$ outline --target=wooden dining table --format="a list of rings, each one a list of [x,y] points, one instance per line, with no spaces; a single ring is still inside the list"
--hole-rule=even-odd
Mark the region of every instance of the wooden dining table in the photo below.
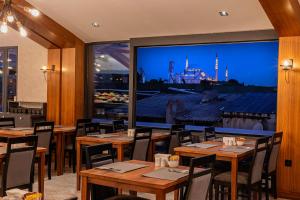
[[[37,147],[36,155],[38,159],[38,192],[42,194],[42,199],[44,199],[44,187],[45,169],[45,155],[47,151],[47,148]],[[0,145],[0,163],[3,163],[4,157],[5,159],[6,151],[6,145]]]
[[[54,127],[54,134],[56,142],[56,148],[57,168],[57,176],[59,176],[63,174],[64,168],[64,155],[65,139],[68,135],[72,135],[76,134],[76,127],[70,126],[63,126],[59,125]],[[0,136],[9,137],[16,137],[32,135],[34,131],[34,129],[29,127],[27,128],[4,128],[0,129]]]
[[[89,136],[77,137],[76,142],[76,151],[77,163],[76,167],[77,179],[77,190],[80,190],[80,172],[82,168],[81,162],[82,154],[82,145],[94,145],[104,143],[112,143],[113,147],[113,148],[117,149],[117,158],[120,162],[124,160],[124,151],[127,147],[133,143],[133,137],[128,137],[127,135],[127,131],[123,131],[116,133],[112,133],[113,137],[104,137],[102,138],[93,136]],[[169,137],[169,132],[153,132],[150,145],[149,147],[148,156],[148,160],[152,162],[155,149],[155,143],[161,141],[166,141]]]
[[[178,191],[182,186],[186,184],[188,177],[188,173],[186,176],[176,180],[170,180],[154,178],[147,177],[142,175],[147,173],[152,172],[156,169],[158,169],[153,162],[147,162],[143,161],[131,160],[126,162],[138,164],[142,164],[147,165],[146,167],[124,173],[120,173],[106,170],[96,169],[85,170],[80,172],[82,179],[81,200],[90,200],[90,192],[89,185],[93,184],[100,185],[117,188],[120,190],[133,192],[134,193],[139,192],[155,194],[156,196],[156,200],[165,200],[168,193],[175,191],[174,196],[176,200],[178,197]],[[184,169],[188,169],[188,167],[181,166],[178,168]]]
[[[178,147],[174,149],[175,153],[181,157],[197,157],[201,156],[206,155],[216,154],[216,159],[219,160],[231,162],[231,196],[232,200],[236,200],[237,198],[237,185],[238,165],[239,161],[244,159],[253,155],[253,151],[255,143],[255,139],[247,139],[245,142],[245,151],[241,152],[234,152],[224,151],[223,149],[228,147],[223,144],[223,142],[216,141],[212,141],[202,142],[205,144],[212,144],[217,146],[215,146],[210,148],[206,148],[192,147],[184,146]]]

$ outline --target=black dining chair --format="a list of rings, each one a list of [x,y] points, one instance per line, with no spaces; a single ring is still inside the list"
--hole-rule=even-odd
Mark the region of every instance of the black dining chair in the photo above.
[[[90,169],[114,162],[113,149],[113,147],[111,143],[104,143],[102,144],[90,146],[85,146],[84,149],[86,157],[86,169]],[[96,185],[92,185],[91,199],[94,200],[100,200],[115,196],[117,194],[117,190],[114,188],[109,187],[105,186]]]
[[[69,155],[69,166],[73,165],[72,166],[73,173],[77,172],[76,171],[76,137],[79,137],[84,135],[84,128],[85,124],[90,123],[93,121],[90,119],[78,119],[76,123],[76,129],[75,134],[70,136],[70,144],[68,144],[65,148],[65,154]]]
[[[135,130],[133,146],[131,153],[131,160],[140,160],[147,161],[148,153],[151,141],[152,133],[152,129],[150,128],[138,128]]]
[[[241,196],[246,198],[251,199],[251,193],[253,190],[259,193],[259,199],[263,198],[262,197],[262,177],[264,166],[264,164],[267,152],[268,138],[259,138],[256,142],[251,163],[248,172],[238,172],[237,181],[237,185],[239,191],[247,193],[237,193]],[[223,199],[227,191],[223,191],[223,187],[228,188],[228,197],[231,198],[230,194],[231,188],[231,171],[221,173],[215,176],[213,181],[214,183],[215,195],[215,199],[219,199],[220,193]],[[222,191],[218,190],[221,186]]]
[[[0,128],[15,128],[15,118],[13,117],[3,117],[5,118],[0,118]]]
[[[180,146],[184,146],[190,144],[194,143],[193,142],[193,140],[192,136],[191,131],[187,130],[181,130],[183,131],[178,131],[176,132],[178,140]]]
[[[53,142],[54,124],[54,122],[37,122],[36,124],[35,122],[34,132],[33,136],[34,135],[38,136],[38,147],[43,147],[47,149],[46,153],[48,173],[48,178],[50,181],[51,177],[51,170],[52,162],[51,164],[52,158],[52,152],[55,151],[55,150]]]
[[[214,166],[216,159],[216,155],[212,154],[214,155],[210,155],[191,159],[190,164],[189,175],[187,185],[182,188],[181,191],[181,199],[184,200],[197,199],[202,200],[206,200],[209,194],[211,200],[212,198],[212,182],[214,174]]]
[[[173,148],[180,146],[178,144],[178,139],[176,133],[178,131],[184,130],[185,129],[185,125],[181,124],[174,124],[172,125],[171,126],[169,132],[170,133],[168,139],[167,139],[164,141],[160,141],[155,143],[155,152],[157,153],[161,153],[174,154]]]
[[[216,137],[215,127],[206,127],[204,130],[204,141],[214,140],[218,137]]]
[[[85,123],[84,126],[84,135],[89,136],[101,134],[101,127],[99,123],[95,123],[91,122],[92,123]]]
[[[6,190],[16,188],[23,189],[27,189],[32,192],[32,186],[34,182],[34,171],[33,171],[37,146],[37,140],[38,140],[37,136],[28,136],[24,137],[7,138],[7,147],[2,176],[2,182],[0,190],[1,192],[0,196],[2,197],[6,195]]]
[[[269,198],[269,180],[271,180],[271,188],[272,194],[275,199],[277,199],[277,183],[276,185],[277,179],[277,164],[280,148],[282,142],[283,132],[276,132],[272,137],[270,142],[265,162],[265,166],[263,174],[263,189],[266,194],[266,200],[270,199]]]
[[[112,123],[113,132],[116,133],[116,132],[125,131],[126,129],[125,123],[124,120],[113,120]]]

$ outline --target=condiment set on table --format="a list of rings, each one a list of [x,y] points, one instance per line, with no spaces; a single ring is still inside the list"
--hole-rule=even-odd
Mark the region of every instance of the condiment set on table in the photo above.
[[[179,156],[175,155],[172,156],[171,154],[155,154],[155,166],[158,167],[170,167],[174,168],[179,166]]]
[[[223,142],[225,146],[240,146],[244,145],[245,141],[245,139],[244,138],[230,137],[223,137]]]

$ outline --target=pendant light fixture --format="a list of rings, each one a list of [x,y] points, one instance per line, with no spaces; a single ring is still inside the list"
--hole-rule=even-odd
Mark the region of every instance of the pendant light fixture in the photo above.
[[[40,12],[36,9],[34,8],[24,7],[20,5],[13,3],[12,0],[3,0],[4,2],[4,4],[0,12],[0,32],[3,33],[7,33],[8,31],[8,25],[11,24],[16,24],[17,27],[21,36],[24,37],[25,37],[28,35],[27,31],[18,19],[16,15],[13,7],[19,7],[23,9],[26,12],[30,14],[34,17],[38,17],[40,14]]]

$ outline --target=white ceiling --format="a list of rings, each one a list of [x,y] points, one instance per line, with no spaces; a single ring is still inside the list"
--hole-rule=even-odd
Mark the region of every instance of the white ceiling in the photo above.
[[[86,42],[125,40],[136,37],[160,36],[210,33],[240,31],[269,29],[273,29],[271,24],[259,3],[258,0],[27,0],[47,15],[68,29]],[[218,13],[221,10],[226,10],[231,14],[227,17],[220,17]],[[100,28],[94,28],[90,24],[95,21],[100,22]]]

